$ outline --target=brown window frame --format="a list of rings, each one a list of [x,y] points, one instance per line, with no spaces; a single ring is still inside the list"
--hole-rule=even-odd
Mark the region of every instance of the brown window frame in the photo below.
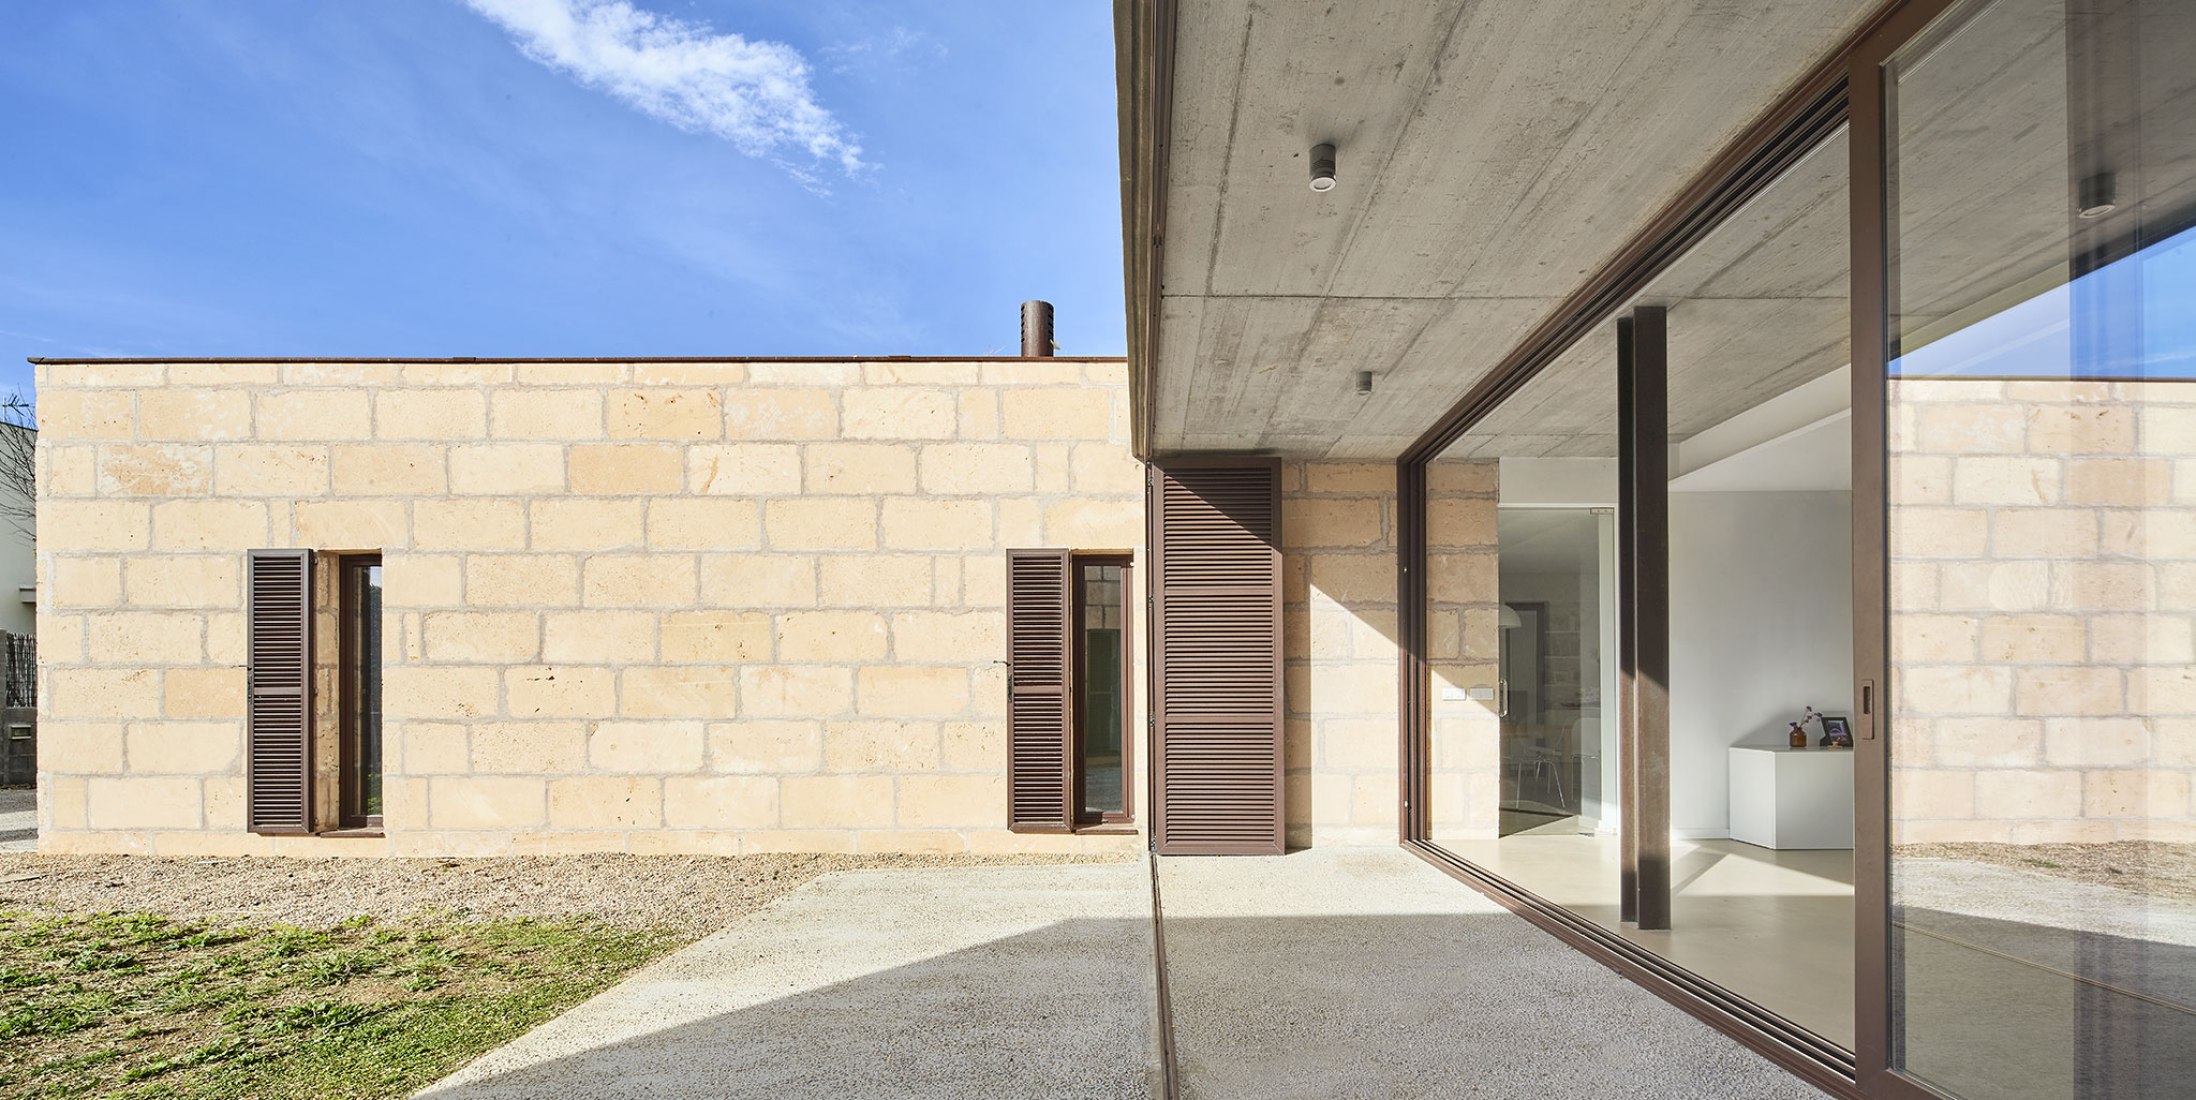
[[[381,553],[340,554],[335,563],[338,657],[337,667],[339,824],[342,829],[376,831],[383,827],[384,815],[364,813],[363,772],[353,764],[358,755],[358,741],[361,735],[357,720],[363,702],[352,673],[355,663],[354,621],[361,615],[353,582],[354,574],[383,564]],[[378,676],[374,689],[378,696],[381,688]],[[382,748],[386,752],[386,728]],[[382,774],[386,777],[385,760]]]
[[[1074,801],[1069,815],[1075,831],[1089,831],[1134,824],[1135,669],[1134,556],[1130,552],[1072,552],[1067,556],[1071,594],[1069,622],[1072,706],[1070,762]],[[1082,572],[1086,566],[1118,566],[1121,570],[1121,639],[1122,655],[1119,690],[1122,703],[1121,762],[1122,810],[1094,815],[1085,812],[1087,775],[1083,765],[1084,756],[1085,656],[1084,633],[1080,626],[1087,596]]]

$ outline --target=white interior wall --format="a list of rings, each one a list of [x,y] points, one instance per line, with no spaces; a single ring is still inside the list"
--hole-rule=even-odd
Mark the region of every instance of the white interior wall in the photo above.
[[[1789,725],[1808,705],[1832,714],[1848,714],[1851,688],[1850,492],[1780,491],[1772,492],[1673,492],[1670,501],[1672,826],[1683,838],[1728,836],[1727,749],[1737,743],[1782,743]]]

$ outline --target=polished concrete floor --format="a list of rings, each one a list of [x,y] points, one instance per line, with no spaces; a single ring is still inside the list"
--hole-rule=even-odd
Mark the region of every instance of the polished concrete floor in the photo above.
[[[1581,834],[1561,820],[1549,822],[1498,840],[1440,839],[1440,846],[1548,901],[1569,910],[1849,1050],[1854,1042],[1853,864],[1850,850],[1778,851],[1729,840],[1673,841],[1672,928],[1647,933],[1619,921],[1617,837]]]

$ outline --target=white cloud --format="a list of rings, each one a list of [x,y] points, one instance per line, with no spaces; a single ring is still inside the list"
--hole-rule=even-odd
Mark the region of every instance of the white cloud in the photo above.
[[[827,109],[817,102],[809,85],[810,67],[798,51],[779,43],[753,40],[640,10],[627,0],[465,0],[471,8],[507,29],[527,56],[678,127],[723,138],[747,154],[772,160],[811,187],[817,182],[812,171],[786,158],[789,151],[805,153],[810,163],[834,162],[849,176],[862,170],[861,150]]]

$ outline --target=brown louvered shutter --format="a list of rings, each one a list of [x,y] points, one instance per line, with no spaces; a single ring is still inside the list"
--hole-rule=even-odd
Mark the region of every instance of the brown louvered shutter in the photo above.
[[[1235,458],[1227,461],[1164,464],[1152,470],[1149,508],[1153,526],[1155,642],[1154,661],[1154,832],[1160,854],[1269,854],[1284,851],[1279,462]]]
[[[247,818],[250,830],[259,833],[306,833],[312,828],[311,663],[311,552],[306,550],[261,550],[250,553],[248,624]]]
[[[1019,832],[1068,831],[1073,800],[1072,750],[1073,681],[1070,672],[1071,557],[1067,550],[1012,550],[1008,552],[1007,633],[1009,653],[1008,756],[1009,828]]]

